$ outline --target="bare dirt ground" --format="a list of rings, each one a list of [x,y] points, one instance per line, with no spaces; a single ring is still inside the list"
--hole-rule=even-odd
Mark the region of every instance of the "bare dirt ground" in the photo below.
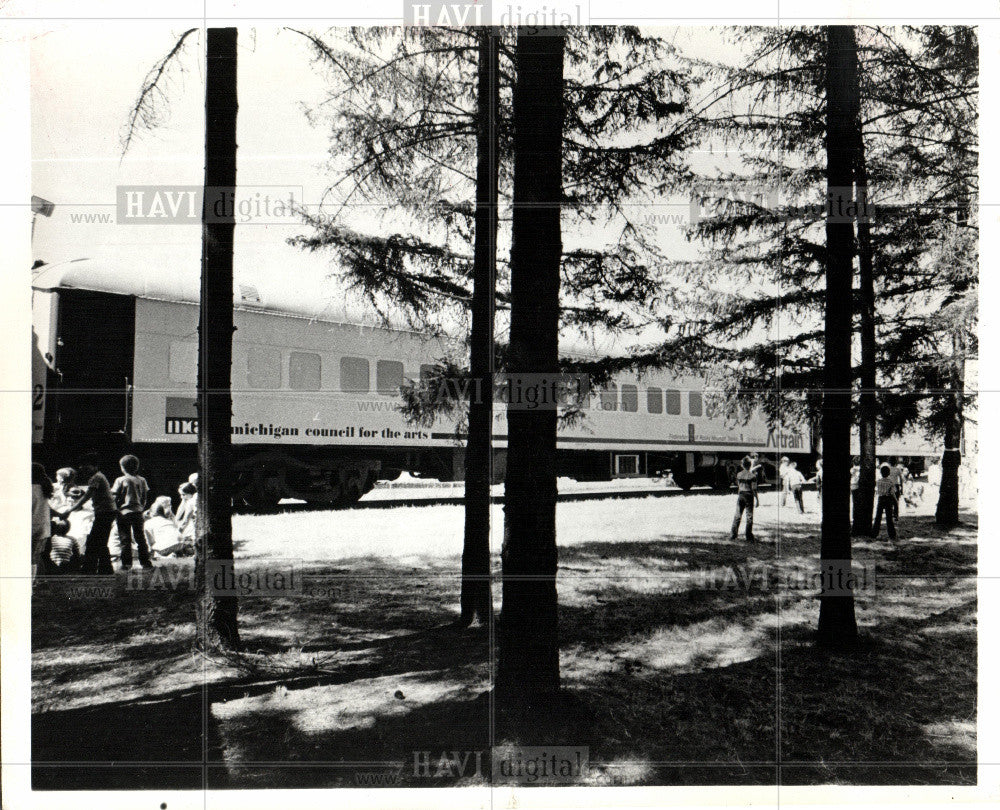
[[[976,514],[963,511],[964,525],[946,534],[933,525],[932,504],[903,512],[899,541],[856,539],[857,613],[864,641],[855,652],[827,654],[812,645],[817,616],[818,511],[813,492],[806,495],[807,515],[779,507],[775,493],[765,493],[756,517],[758,545],[728,539],[734,496],[702,494],[674,498],[568,503],[559,506],[561,667],[564,688],[574,707],[525,744],[584,746],[589,750],[588,784],[968,784],[976,782]],[[312,512],[234,518],[238,571],[259,583],[284,575],[286,591],[249,593],[240,600],[243,660],[195,655],[190,561],[162,560],[154,572],[119,573],[110,581],[51,581],[36,587],[33,599],[33,779],[36,788],[242,787],[488,784],[491,745],[511,740],[496,739],[489,697],[492,643],[489,629],[455,630],[463,513],[457,505],[372,511]]]

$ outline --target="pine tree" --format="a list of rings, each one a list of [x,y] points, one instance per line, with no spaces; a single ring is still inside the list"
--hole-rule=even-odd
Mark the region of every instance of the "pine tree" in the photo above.
[[[824,645],[839,645],[852,642],[857,636],[852,580],[849,510],[850,499],[851,301],[854,248],[854,217],[844,215],[854,198],[853,179],[857,158],[857,120],[860,110],[857,48],[852,26],[829,26],[826,79],[826,147],[827,159],[826,266],[824,386],[822,402],[822,429],[824,460],[820,562],[821,585],[818,639]]]
[[[509,369],[510,374],[551,375],[558,372],[560,262],[562,256],[561,233],[564,37],[554,31],[536,35],[519,33],[517,44],[517,78],[513,97],[514,191],[511,256],[511,323]],[[556,581],[556,448],[557,414],[554,409],[521,410],[511,403],[507,410],[508,439],[503,560],[503,604],[498,637],[497,693],[506,705],[537,714],[548,707],[559,688],[559,658]]]
[[[206,60],[205,208],[203,212],[198,377],[198,406],[199,502],[196,531],[196,580],[199,641],[206,647],[239,648],[236,595],[216,594],[215,571],[233,566],[232,515],[231,382],[233,323],[233,245],[235,221],[232,217],[219,219],[210,216],[211,194],[221,193],[226,200],[236,187],[237,56],[237,28],[207,29]]]
[[[416,223],[422,235],[372,235],[336,218],[306,217],[314,232],[293,241],[305,249],[331,251],[347,285],[360,291],[377,309],[399,308],[420,328],[440,329],[442,322],[463,320],[465,306],[473,311],[471,362],[467,368],[460,357],[443,358],[429,378],[404,387],[404,414],[426,425],[443,415],[456,417],[460,430],[467,425],[466,464],[466,543],[463,559],[462,625],[485,611],[485,596],[477,584],[488,575],[488,456],[479,446],[486,446],[485,403],[456,401],[450,392],[472,390],[485,393],[484,379],[491,360],[503,363],[509,352],[502,343],[487,357],[475,316],[488,306],[479,293],[487,241],[496,230],[474,217],[466,195],[489,196],[480,165],[472,166],[471,155],[486,156],[481,140],[471,149],[471,136],[482,133],[482,87],[470,84],[466,75],[473,66],[469,44],[476,44],[483,65],[480,35],[473,30],[377,29],[351,32],[345,44],[310,36],[317,57],[344,86],[331,95],[332,153],[352,156],[340,179],[349,185],[343,199],[379,200],[408,224]],[[586,233],[603,217],[621,230],[606,248],[582,247],[567,249],[562,261],[565,294],[559,313],[563,325],[583,333],[635,329],[655,299],[661,279],[654,249],[640,225],[624,215],[623,200],[646,187],[664,188],[678,177],[684,134],[649,131],[649,125],[679,114],[686,89],[684,76],[668,66],[670,51],[661,40],[641,36],[636,28],[579,30],[567,38],[566,63],[575,68],[564,84],[568,119],[563,138],[564,207]],[[497,115],[493,117],[496,169],[502,197],[510,200],[513,157],[510,118],[510,85],[516,71],[509,39],[497,38]],[[502,309],[510,308],[509,272],[501,254],[497,288],[488,288]],[[620,145],[622,132],[643,133],[626,149]],[[609,51],[620,56],[621,62],[608,62]],[[607,371],[596,369],[597,379],[606,379]]]
[[[693,233],[709,247],[704,259],[681,268],[699,285],[685,312],[696,330],[690,342],[694,362],[722,365],[726,398],[749,409],[759,401],[775,422],[814,421],[822,383],[819,348],[822,335],[823,261],[821,186],[825,48],[820,28],[740,30],[736,39],[751,46],[745,64],[721,71],[721,86],[701,113],[713,147],[733,141],[753,147],[738,169],[697,180],[693,189],[705,197],[708,213]],[[860,28],[861,95],[860,138],[855,176],[857,202],[868,216],[857,224],[858,288],[855,293],[857,328],[855,379],[860,389],[855,408],[862,439],[863,496],[874,483],[876,432],[883,438],[914,426],[941,428],[923,417],[931,406],[928,391],[906,391],[914,369],[901,336],[913,346],[914,335],[929,334],[933,301],[948,295],[948,279],[929,270],[929,261],[945,222],[953,219],[957,179],[975,188],[975,35],[965,28],[888,29]],[[855,529],[863,533],[870,522],[871,506],[862,496]]]
[[[199,507],[197,512],[195,574],[196,647],[240,649],[237,597],[216,589],[228,579],[233,565],[232,514],[233,478],[231,435],[232,402],[231,387],[233,321],[233,251],[235,219],[213,215],[213,200],[231,199],[236,190],[237,54],[237,28],[208,28],[206,41],[205,152],[197,386],[199,483]],[[148,71],[132,109],[123,139],[123,155],[141,130],[156,127],[169,100],[162,86],[171,70],[177,68],[187,42],[199,29],[186,30],[169,52]],[[215,574],[223,575],[216,584]]]

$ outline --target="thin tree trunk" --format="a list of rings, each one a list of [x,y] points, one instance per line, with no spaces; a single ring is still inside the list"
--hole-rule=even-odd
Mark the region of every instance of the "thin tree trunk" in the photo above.
[[[859,119],[855,131],[856,142],[855,171],[858,217],[857,228],[859,263],[861,387],[858,415],[860,451],[860,471],[858,492],[853,515],[853,533],[857,535],[871,535],[876,475],[877,425],[876,358],[874,260],[868,205],[868,180],[863,139]]]
[[[198,446],[200,468],[196,540],[196,568],[198,643],[205,649],[215,647],[239,648],[236,596],[218,592],[217,586],[224,583],[226,569],[231,570],[233,557],[232,524],[231,376],[233,327],[233,266],[234,218],[218,219],[210,208],[216,199],[229,199],[236,186],[237,28],[208,28],[207,35],[205,164],[199,337],[198,400],[199,417]]]
[[[828,203],[826,227],[827,253],[826,280],[824,392],[822,410],[824,461],[821,536],[821,587],[818,638],[823,645],[845,644],[855,641],[857,634],[852,583],[850,521],[849,517],[850,483],[852,288],[854,241],[854,222],[846,213],[853,201],[854,135],[859,106],[857,55],[854,29],[849,26],[829,26],[826,78],[827,129],[826,136]]]
[[[964,348],[960,337],[956,334],[953,338],[953,361],[951,391],[949,398],[950,413],[945,428],[941,481],[935,519],[938,525],[949,528],[959,525],[959,471],[962,459],[961,446],[964,416],[964,377],[965,371]]]
[[[561,238],[560,221],[564,35],[553,30],[518,35],[516,50],[517,75],[513,98],[514,140],[514,174],[511,261],[510,375],[557,375]],[[498,637],[497,691],[505,707],[531,712],[544,710],[559,687],[556,575],[556,445],[557,413],[554,407],[523,410],[508,404],[508,445],[505,496],[505,532],[503,554],[503,605]]]
[[[478,102],[477,125],[477,167],[472,316],[470,356],[470,372],[475,383],[469,407],[467,444],[465,455],[465,515],[460,626],[469,626],[477,617],[482,625],[490,622],[492,613],[490,533],[491,519],[492,445],[495,288],[498,176],[497,122],[499,99],[499,38],[491,27],[482,27],[479,33]]]

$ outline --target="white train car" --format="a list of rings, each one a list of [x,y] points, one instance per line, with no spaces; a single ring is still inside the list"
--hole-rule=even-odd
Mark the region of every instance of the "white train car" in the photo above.
[[[452,422],[440,422],[430,429],[409,425],[398,409],[400,384],[420,376],[421,368],[457,348],[397,324],[387,328],[343,307],[331,308],[328,294],[296,289],[265,290],[254,284],[236,283],[232,384],[236,490],[241,503],[267,509],[286,497],[343,505],[356,501],[380,479],[393,479],[402,471],[443,480],[462,478],[464,450]],[[114,458],[127,449],[138,454],[157,492],[173,486],[196,467],[197,414],[194,407],[197,364],[198,277],[189,273],[144,275],[141,271],[87,259],[39,268],[33,280],[34,400],[33,431],[36,457],[51,467],[70,463],[85,449],[98,449],[112,471]],[[558,442],[560,474],[580,479],[598,480],[672,472],[678,484],[729,487],[735,462],[746,453],[810,455],[811,441],[805,430],[771,430],[761,418],[733,425],[712,412],[700,379],[652,373],[640,379],[622,374],[608,390],[593,393],[581,422],[561,429]],[[506,438],[504,407],[496,407],[495,439],[498,477],[503,475]]]

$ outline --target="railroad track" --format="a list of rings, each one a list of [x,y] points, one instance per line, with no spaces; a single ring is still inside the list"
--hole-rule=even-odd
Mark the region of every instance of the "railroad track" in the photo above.
[[[715,490],[710,488],[685,490],[677,488],[662,489],[639,489],[589,490],[559,493],[557,497],[558,502],[568,502],[594,500],[635,499],[649,497],[657,498],[694,495],[732,496],[736,490]],[[444,494],[419,497],[380,498],[359,501],[346,509],[352,510],[365,509],[389,509],[403,507],[449,505],[460,505],[464,503],[464,494]],[[331,507],[301,503],[281,504],[276,512],[331,511]],[[493,504],[502,504],[504,498],[502,494],[490,496]],[[769,487],[761,491],[769,491]]]

